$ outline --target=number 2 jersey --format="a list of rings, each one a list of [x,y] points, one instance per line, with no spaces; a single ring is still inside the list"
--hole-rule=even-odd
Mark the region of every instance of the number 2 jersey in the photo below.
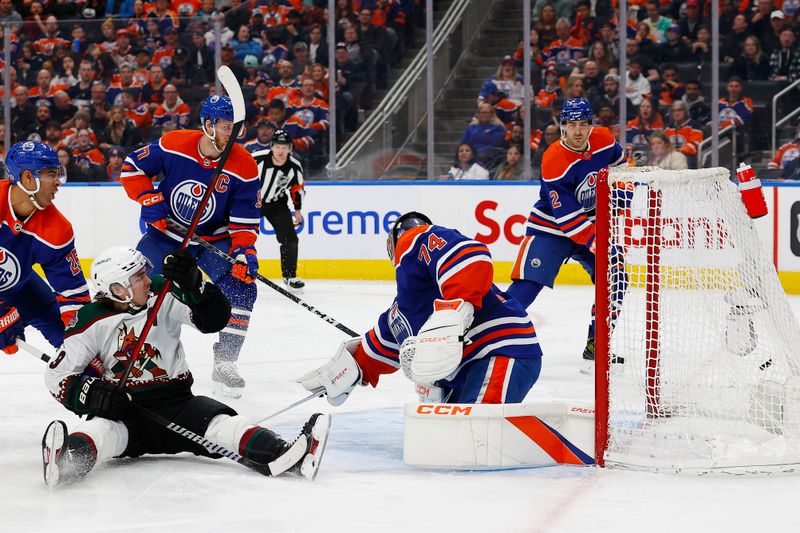
[[[538,358],[542,356],[533,325],[524,309],[514,299],[508,298],[493,284],[493,264],[488,248],[483,244],[468,238],[455,230],[433,225],[415,227],[403,233],[397,241],[395,256],[397,294],[391,307],[379,317],[377,324],[364,336],[355,357],[363,373],[363,381],[376,386],[379,375],[396,371],[399,367],[399,347],[408,336],[415,336],[433,312],[435,299],[450,300],[460,298],[472,304],[475,310],[474,319],[465,334],[466,341],[461,363],[453,376],[467,364],[481,358],[501,355],[513,358]]]
[[[562,142],[555,143],[548,147],[543,156],[541,167],[541,179],[540,198],[535,204],[529,216],[526,227],[526,235],[553,235],[568,238],[580,244],[590,246],[595,236],[595,219],[597,175],[601,169],[622,164],[625,160],[625,155],[621,147],[607,128],[595,126],[590,135],[585,151],[579,152],[566,148]]]
[[[19,293],[31,277],[37,275],[32,269],[33,264],[38,264],[42,267],[48,282],[56,294],[55,298],[60,308],[62,319],[66,324],[83,304],[89,302],[89,290],[75,249],[72,225],[53,204],[42,210],[36,210],[24,220],[18,220],[11,205],[11,187],[15,186],[8,180],[0,180],[0,275],[0,301],[26,296]]]
[[[199,203],[216,169],[217,161],[205,157],[200,153],[199,144],[204,132],[193,130],[179,130],[164,134],[161,138],[129,154],[123,164],[120,178],[129,197],[135,201],[144,192],[155,189],[151,179],[163,173],[163,178],[156,189],[163,194],[171,218],[184,226],[189,226]],[[201,217],[195,233],[207,240],[221,240],[230,236],[235,247],[253,245],[257,237],[260,215],[259,183],[256,164],[249,152],[238,144],[234,144],[219,181]],[[167,234],[179,243],[182,236],[168,230]],[[148,227],[148,232],[159,232],[157,228]]]

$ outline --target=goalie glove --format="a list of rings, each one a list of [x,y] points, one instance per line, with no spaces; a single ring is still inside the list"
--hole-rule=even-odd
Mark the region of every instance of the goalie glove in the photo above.
[[[353,356],[360,345],[361,337],[344,341],[340,346],[335,356],[328,362],[319,368],[305,374],[295,381],[310,391],[323,387],[327,396],[328,402],[333,406],[341,405],[347,398],[351,392],[361,381],[362,373]]]
[[[433,313],[423,325],[415,337],[409,337],[402,344],[400,350],[400,362],[404,373],[410,380],[420,384],[430,384],[449,375],[458,368],[463,355],[464,333],[473,321],[474,309],[472,304],[461,299],[453,300],[435,300]]]

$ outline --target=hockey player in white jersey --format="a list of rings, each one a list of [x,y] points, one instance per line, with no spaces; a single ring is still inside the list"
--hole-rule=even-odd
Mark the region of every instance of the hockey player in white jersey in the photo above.
[[[180,335],[182,325],[190,325],[204,333],[214,333],[225,327],[231,315],[231,305],[216,285],[204,281],[194,258],[186,250],[177,250],[167,255],[162,266],[163,276],[148,277],[148,260],[136,249],[116,246],[98,255],[91,268],[91,278],[98,292],[94,301],[82,307],[66,330],[64,343],[46,371],[46,383],[52,395],[68,409],[78,415],[90,414],[90,419],[79,424],[72,433],[68,433],[66,424],[59,420],[51,422],[43,437],[44,478],[49,487],[79,480],[89,473],[97,462],[116,457],[137,457],[144,454],[170,454],[189,452],[202,456],[217,457],[198,444],[150,420],[138,409],[143,407],[253,462],[269,466],[273,476],[290,470],[313,479],[319,466],[330,422],[329,415],[313,414],[294,443],[289,443],[270,430],[253,424],[230,407],[211,398],[193,395],[191,388],[193,379],[186,361]],[[122,392],[117,389],[118,381],[124,373],[155,298],[152,291],[162,288],[167,278],[172,283]]]

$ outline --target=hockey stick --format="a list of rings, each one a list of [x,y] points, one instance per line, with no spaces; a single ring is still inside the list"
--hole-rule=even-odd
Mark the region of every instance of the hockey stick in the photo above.
[[[274,475],[271,464],[277,466],[280,473],[284,471],[283,465],[275,465],[275,463],[261,463],[248,459],[189,430],[144,407],[131,401],[130,405],[141,414],[154,422],[203,447],[211,453],[220,455],[258,472],[263,475]],[[51,361],[52,357],[36,347],[18,338],[16,342],[17,346],[45,362]],[[297,404],[293,404],[284,410],[292,407]]]
[[[236,142],[245,118],[245,109],[244,98],[238,82],[230,68],[223,65],[217,72],[217,76],[231,99],[234,116],[234,124],[229,138],[221,154],[214,172],[202,198],[196,208],[195,214],[179,248],[186,249],[212,194],[218,183],[226,161]],[[130,361],[118,383],[117,389],[121,391],[135,363],[139,357],[147,336],[153,324],[164,299],[170,290],[170,280],[165,280],[165,284],[159,293],[153,305],[148,311],[147,319],[133,349]]]
[[[311,391],[311,394],[263,418],[256,422],[256,425],[260,425],[264,422],[270,419],[310,400],[317,397],[322,397],[325,391],[324,387],[319,387]]]
[[[359,337],[358,333],[337,321],[332,317],[322,312],[318,309],[275,283],[259,273],[257,273],[256,278],[271,288],[303,307],[334,327],[352,337]],[[223,259],[231,264],[235,264],[236,260],[226,253],[204,239],[195,236],[191,236],[190,240]],[[182,232],[186,232],[187,228],[168,218],[168,226],[172,229]]]

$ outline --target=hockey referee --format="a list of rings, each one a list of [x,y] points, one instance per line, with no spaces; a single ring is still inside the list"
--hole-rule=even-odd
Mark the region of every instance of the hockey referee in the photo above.
[[[287,287],[300,293],[305,285],[296,275],[298,255],[298,238],[294,229],[304,221],[301,213],[302,201],[305,194],[303,169],[301,163],[291,155],[292,139],[289,133],[281,128],[273,133],[270,148],[252,154],[258,166],[261,185],[262,208],[261,213],[273,227],[280,246],[280,256],[283,281]],[[294,208],[294,218],[290,210],[288,204],[289,196]]]

